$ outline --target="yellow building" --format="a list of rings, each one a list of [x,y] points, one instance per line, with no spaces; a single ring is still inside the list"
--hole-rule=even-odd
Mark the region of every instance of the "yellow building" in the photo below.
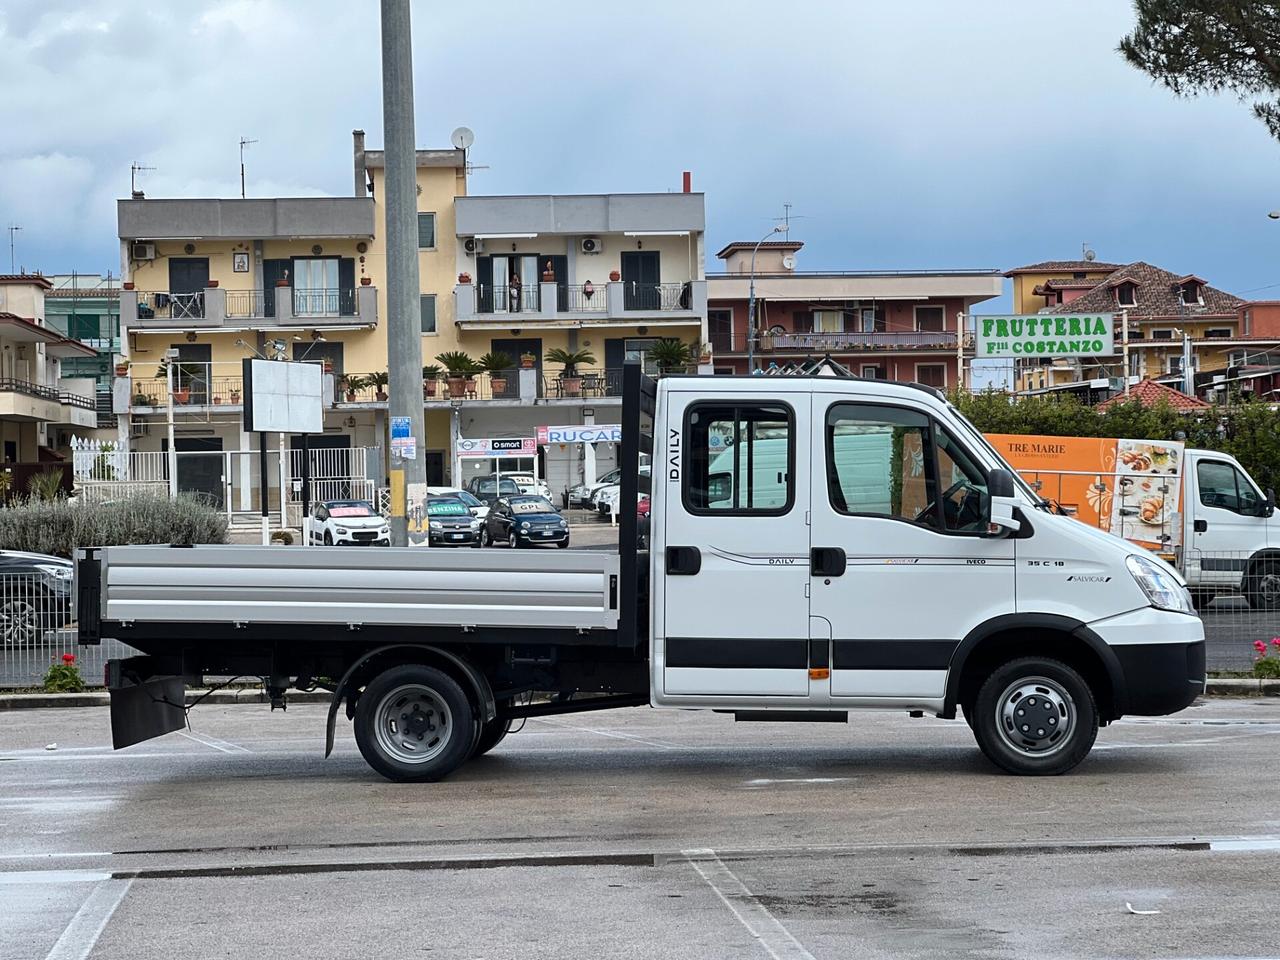
[[[695,193],[568,196],[469,197],[463,150],[418,150],[419,268],[428,482],[458,483],[495,467],[488,459],[458,457],[459,440],[533,436],[538,426],[619,422],[621,363],[645,355],[662,336],[705,343],[706,291],[703,270],[703,196]],[[366,148],[362,131],[354,132],[354,196],[325,198],[120,200],[118,218],[125,286],[121,300],[122,350],[131,366],[119,437],[136,450],[166,450],[171,415],[175,449],[188,454],[178,468],[179,487],[204,491],[235,511],[255,510],[254,439],[242,430],[241,363],[257,355],[324,363],[333,378],[323,437],[309,437],[310,447],[336,450],[387,449],[384,153]],[[503,468],[538,469],[556,492],[609,465],[612,450],[556,449]],[[509,368],[452,378],[437,357],[459,351],[475,362],[487,354],[505,354]],[[556,348],[587,354],[570,376],[545,357]],[[379,485],[385,470],[372,459],[366,475]],[[273,449],[299,446],[300,438],[272,438]]]

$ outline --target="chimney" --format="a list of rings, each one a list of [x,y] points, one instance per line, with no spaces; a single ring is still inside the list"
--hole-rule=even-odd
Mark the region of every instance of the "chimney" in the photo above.
[[[683,193],[692,193],[692,176],[691,171],[683,171]]]
[[[354,177],[355,197],[367,197],[367,179],[365,161],[365,132],[361,129],[352,130],[353,142]]]

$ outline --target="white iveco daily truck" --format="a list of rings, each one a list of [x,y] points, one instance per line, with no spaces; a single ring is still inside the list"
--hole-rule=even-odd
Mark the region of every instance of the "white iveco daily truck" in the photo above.
[[[495,746],[519,718],[630,706],[701,708],[761,722],[843,719],[861,707],[965,718],[983,752],[997,767],[1016,774],[1060,774],[1087,756],[1100,727],[1124,715],[1162,715],[1183,709],[1204,689],[1203,629],[1176,570],[1139,547],[1048,510],[971,425],[932,388],[873,380],[789,377],[670,377],[655,384],[630,365],[624,377],[620,550],[616,552],[387,549],[362,555],[359,567],[330,551],[228,546],[123,546],[86,549],[76,565],[80,643],[115,638],[145,653],[107,665],[117,748],[177,729],[184,723],[183,690],[208,676],[259,675],[276,705],[294,688],[332,690],[327,749],[340,709],[352,721],[360,752],[377,772],[397,781],[434,781]],[[636,497],[651,486],[650,549],[637,550]],[[646,453],[653,459],[648,478],[637,468]]]

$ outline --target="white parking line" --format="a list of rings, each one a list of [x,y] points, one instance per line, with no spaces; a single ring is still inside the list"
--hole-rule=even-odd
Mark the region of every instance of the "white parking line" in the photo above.
[[[747,930],[774,960],[816,960],[784,926],[719,858],[713,850],[708,849],[682,850],[687,861]]]
[[[98,885],[73,918],[48,954],[45,960],[85,960],[90,954],[114,913],[132,885],[133,880],[107,880]]]
[[[248,748],[223,740],[190,731],[178,731],[181,736],[210,747],[224,753],[253,753]]]
[[[694,749],[684,747],[680,744],[651,740],[628,734],[588,727],[580,726],[563,721],[546,718],[533,718],[538,722],[586,733],[590,733],[610,738],[636,742],[668,750],[679,749]]]

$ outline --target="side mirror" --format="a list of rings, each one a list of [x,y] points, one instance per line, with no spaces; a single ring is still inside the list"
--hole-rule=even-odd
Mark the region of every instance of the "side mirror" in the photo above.
[[[725,472],[709,475],[707,483],[707,503],[715,503],[728,500],[732,497],[732,477],[730,473]]]
[[[997,537],[1016,532],[1021,528],[1021,522],[1013,516],[1018,503],[1015,493],[1015,485],[1013,475],[1007,469],[999,468],[988,474],[988,492],[989,496],[988,515],[988,535]]]
[[[1261,512],[1261,516],[1268,518],[1272,516],[1275,512],[1276,502],[1276,496],[1273,488],[1267,488],[1265,491],[1265,500]]]

